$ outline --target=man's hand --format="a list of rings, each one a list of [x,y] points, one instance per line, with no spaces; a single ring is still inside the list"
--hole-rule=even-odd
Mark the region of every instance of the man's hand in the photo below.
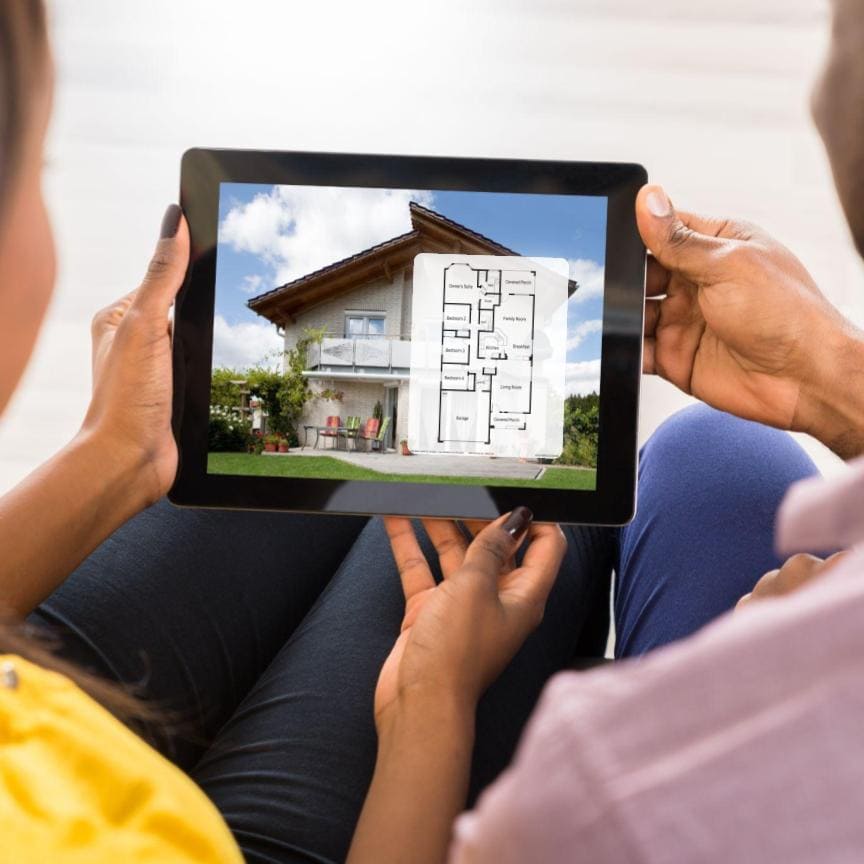
[[[864,338],[824,297],[803,265],[790,251],[750,223],[707,218],[675,210],[660,186],[645,186],[637,197],[637,221],[644,243],[653,254],[648,263],[643,371],[663,376],[684,391],[721,410],[784,429],[809,432],[846,458],[864,450],[864,390],[859,383],[864,353]]]
[[[797,554],[788,559],[780,568],[768,572],[759,579],[752,591],[740,598],[735,609],[740,609],[757,601],[788,594],[824,575],[840,562],[847,552],[841,551],[824,560],[808,554]]]

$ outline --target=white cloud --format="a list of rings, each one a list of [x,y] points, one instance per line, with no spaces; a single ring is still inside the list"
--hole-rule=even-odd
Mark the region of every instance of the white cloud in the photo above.
[[[604,286],[604,266],[591,259],[570,259],[570,278],[578,281],[579,287],[571,299],[571,302],[582,302],[591,298],[602,297]]]
[[[277,354],[279,357],[284,348],[284,341],[272,323],[243,322],[233,325],[228,324],[222,315],[217,314],[214,319],[213,342],[213,365],[241,369],[260,364],[278,366]]]
[[[565,382],[565,388],[567,395],[583,395],[594,391],[599,392],[601,363],[601,359],[589,360],[591,361],[570,362],[566,363]]]
[[[568,351],[578,348],[588,335],[602,331],[602,319],[593,319],[581,322],[577,327],[568,333],[568,338],[566,347]]]
[[[417,191],[305,186],[274,186],[269,192],[257,194],[249,203],[238,204],[229,211],[219,226],[219,242],[227,244],[235,251],[256,254],[272,268],[275,285],[282,284],[411,230],[408,203],[412,200],[427,206],[433,201],[430,193]]]
[[[242,292],[250,295],[258,293],[263,281],[263,276],[255,274],[251,274],[243,277],[243,279],[239,287]]]

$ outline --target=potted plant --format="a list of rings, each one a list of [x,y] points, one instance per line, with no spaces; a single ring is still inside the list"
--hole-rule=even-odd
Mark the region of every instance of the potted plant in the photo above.
[[[289,453],[289,444],[287,440],[281,437],[278,442],[278,453]]]
[[[405,456],[413,455],[412,454],[409,448],[407,439],[400,439],[401,455]]]
[[[279,440],[280,440],[279,436],[274,434],[268,434],[264,440],[264,451],[270,453],[276,452]]]

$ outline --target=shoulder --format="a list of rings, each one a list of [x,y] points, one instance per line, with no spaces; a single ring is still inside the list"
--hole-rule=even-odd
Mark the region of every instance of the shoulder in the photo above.
[[[194,783],[64,676],[41,668],[16,656],[0,656],[0,766],[4,780],[0,805],[0,830],[6,851],[17,861],[59,861],[72,851],[86,849],[88,861],[124,861],[134,864],[162,861],[242,861],[240,854],[220,814]]]
[[[771,851],[766,860],[800,861],[815,840],[826,850],[864,845],[864,826],[844,802],[857,800],[857,767],[864,758],[864,744],[856,731],[864,711],[864,627],[864,586],[859,579],[826,579],[824,584],[723,618],[688,639],[645,656],[591,672],[560,674],[549,683],[522,740],[514,764],[482,797],[476,810],[461,819],[455,849],[477,850],[477,856],[454,861],[642,861],[663,853],[679,860],[744,861],[754,848]],[[825,777],[817,796],[799,780],[806,776]],[[497,858],[484,855],[489,842],[500,845]],[[812,836],[804,845],[800,826],[807,826]]]

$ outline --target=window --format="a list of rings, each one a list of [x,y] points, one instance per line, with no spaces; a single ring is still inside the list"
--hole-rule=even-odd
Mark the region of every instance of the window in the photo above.
[[[348,313],[345,317],[345,337],[350,338],[371,338],[385,336],[385,316],[380,313]]]

